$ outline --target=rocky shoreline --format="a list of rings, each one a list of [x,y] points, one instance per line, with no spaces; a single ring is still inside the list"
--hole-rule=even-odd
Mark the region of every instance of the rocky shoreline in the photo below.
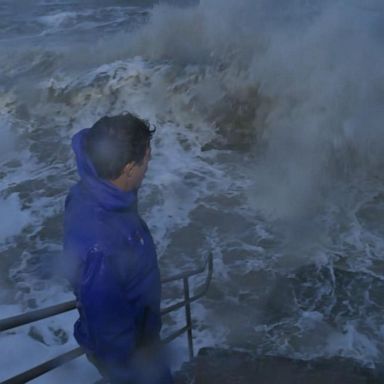
[[[384,370],[380,367],[374,370],[363,366],[356,360],[338,357],[318,359],[307,361],[274,356],[255,356],[249,353],[215,348],[202,348],[192,362],[184,363],[180,371],[175,374],[175,384],[275,384],[365,384],[377,384],[384,383]]]

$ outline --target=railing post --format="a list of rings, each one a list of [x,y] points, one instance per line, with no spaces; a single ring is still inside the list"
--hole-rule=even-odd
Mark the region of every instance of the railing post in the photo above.
[[[190,299],[189,286],[188,277],[183,277],[184,290],[185,306],[186,324],[188,328],[187,331],[188,342],[189,356],[190,360],[192,360],[194,355],[193,350],[192,328],[191,314],[190,303]]]

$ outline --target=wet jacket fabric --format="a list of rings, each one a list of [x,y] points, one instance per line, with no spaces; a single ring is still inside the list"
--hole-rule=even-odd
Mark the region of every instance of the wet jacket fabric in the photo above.
[[[72,147],[75,152],[80,181],[71,188],[65,203],[64,234],[64,250],[63,255],[66,275],[72,285],[78,304],[79,318],[75,324],[74,335],[78,342],[92,358],[101,363],[115,383],[171,383],[169,374],[156,374],[157,380],[140,380],[136,378],[138,369],[132,362],[137,360],[137,351],[157,340],[161,326],[160,309],[160,277],[154,243],[147,226],[137,212],[137,191],[122,191],[109,182],[99,178],[84,149],[85,138],[89,129],[83,129],[72,138]]]

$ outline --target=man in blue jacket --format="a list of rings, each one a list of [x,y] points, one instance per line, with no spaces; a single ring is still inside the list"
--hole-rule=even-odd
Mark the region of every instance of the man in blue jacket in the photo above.
[[[67,275],[71,283],[78,303],[79,317],[74,328],[75,338],[85,351],[88,357],[111,383],[142,384],[170,384],[172,380],[169,370],[161,360],[159,350],[159,334],[161,326],[160,305],[161,288],[159,271],[154,243],[148,228],[137,212],[137,191],[144,177],[150,157],[150,140],[153,132],[146,122],[131,114],[110,117],[103,117],[90,128],[81,130],[71,139],[76,158],[80,181],[71,188],[65,203],[64,236],[64,253]]]

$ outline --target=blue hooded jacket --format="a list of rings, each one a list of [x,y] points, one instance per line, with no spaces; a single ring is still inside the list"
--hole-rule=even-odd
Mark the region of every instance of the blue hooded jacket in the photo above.
[[[72,285],[78,304],[79,318],[75,324],[75,338],[85,351],[105,364],[126,366],[138,348],[158,339],[161,326],[160,307],[161,285],[156,253],[152,237],[145,223],[137,212],[137,191],[122,191],[109,182],[98,177],[96,172],[85,151],[85,138],[89,129],[83,129],[72,138],[72,146],[76,156],[78,170],[81,180],[71,188],[65,203],[64,234],[64,253],[67,275]]]

